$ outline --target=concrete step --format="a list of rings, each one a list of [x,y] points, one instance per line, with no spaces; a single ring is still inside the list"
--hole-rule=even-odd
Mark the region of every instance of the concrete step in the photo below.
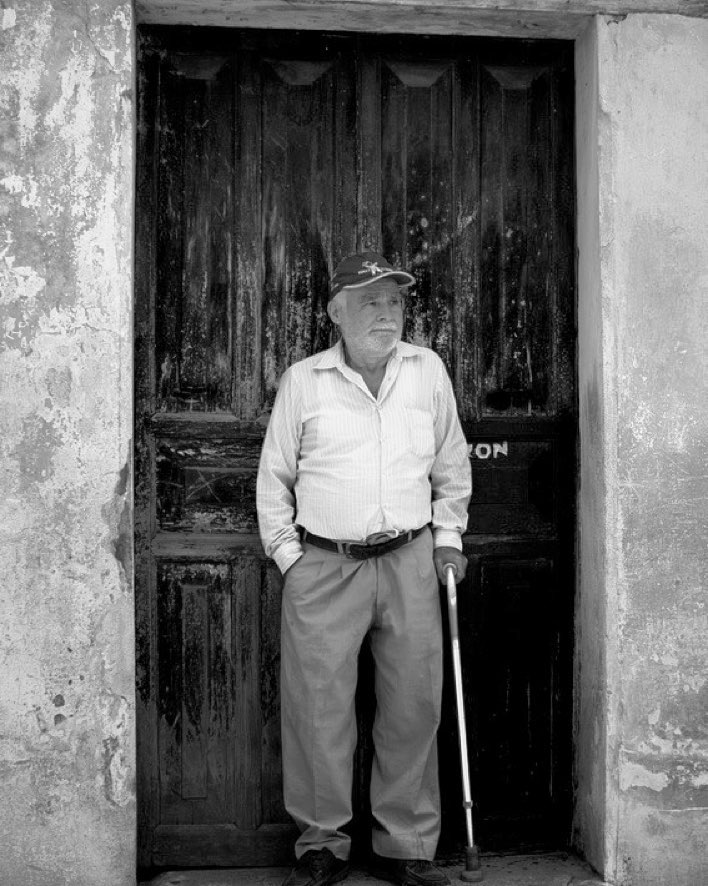
[[[601,879],[597,878],[590,867],[575,856],[564,853],[547,853],[527,855],[482,856],[483,885],[488,886],[606,886]],[[149,886],[280,886],[288,872],[288,868],[236,869],[200,870],[164,872],[149,882]],[[345,882],[346,886],[385,886],[384,882],[373,877],[364,870],[354,868]],[[455,886],[460,886],[460,865],[439,864]]]

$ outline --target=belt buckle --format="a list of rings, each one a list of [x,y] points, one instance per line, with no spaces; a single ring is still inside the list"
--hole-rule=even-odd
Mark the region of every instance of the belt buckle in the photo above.
[[[367,551],[367,546],[359,544],[351,544],[351,543],[344,546],[345,555],[348,559],[361,560],[366,560],[371,556]]]

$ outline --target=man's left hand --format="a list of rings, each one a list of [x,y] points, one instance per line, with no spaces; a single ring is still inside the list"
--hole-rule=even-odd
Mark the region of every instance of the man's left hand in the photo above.
[[[465,578],[467,566],[467,557],[460,551],[453,547],[447,546],[442,546],[434,549],[434,562],[438,578],[441,583],[446,584],[447,580],[445,572],[445,566],[451,564],[456,568],[455,579],[457,585]]]

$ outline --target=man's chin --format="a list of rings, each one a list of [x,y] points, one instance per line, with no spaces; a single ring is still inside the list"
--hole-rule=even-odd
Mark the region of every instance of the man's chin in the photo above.
[[[395,347],[400,339],[400,335],[395,333],[381,332],[372,332],[369,337],[369,341],[373,348],[380,351],[392,351]]]

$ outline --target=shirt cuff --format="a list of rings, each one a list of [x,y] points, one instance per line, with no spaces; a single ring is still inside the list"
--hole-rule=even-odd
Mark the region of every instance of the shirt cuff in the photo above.
[[[288,569],[301,557],[303,553],[301,545],[299,541],[294,540],[286,542],[281,545],[273,552],[272,556],[282,574],[285,574]]]
[[[445,547],[453,547],[459,551],[463,550],[461,535],[459,531],[440,528],[433,529],[434,541],[434,548]]]

